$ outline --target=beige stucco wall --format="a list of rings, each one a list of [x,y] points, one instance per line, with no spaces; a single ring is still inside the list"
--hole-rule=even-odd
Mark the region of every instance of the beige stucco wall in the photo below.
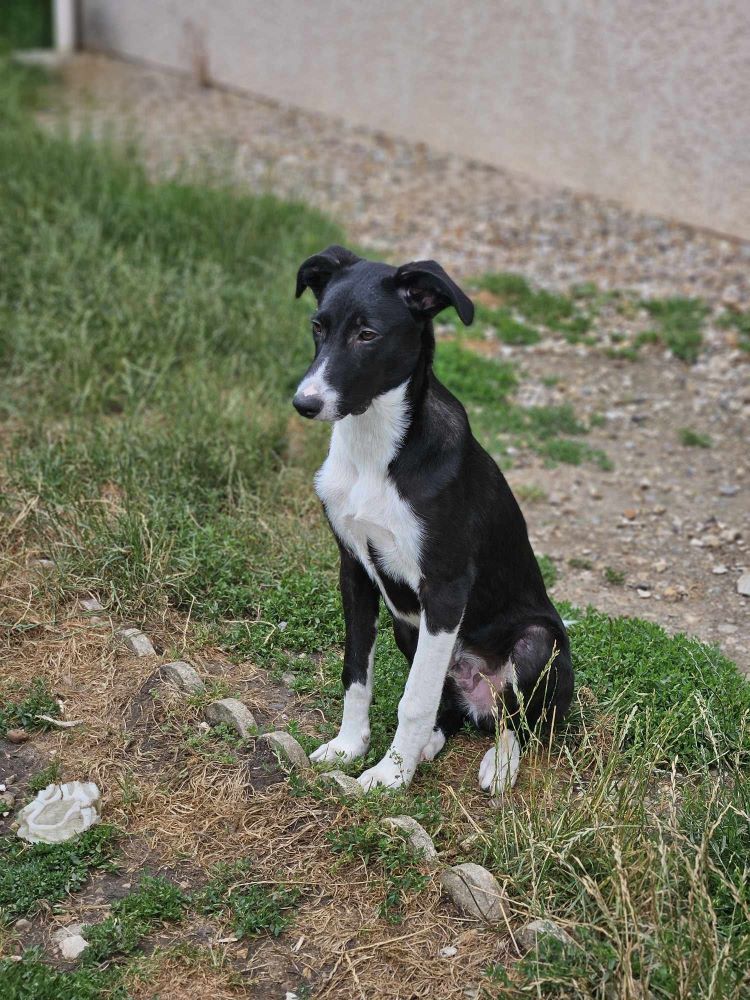
[[[81,0],[82,44],[177,69],[208,74],[215,82],[344,118],[350,122],[425,141],[437,147],[527,173],[536,178],[618,200],[636,208],[750,238],[750,0],[405,0]]]

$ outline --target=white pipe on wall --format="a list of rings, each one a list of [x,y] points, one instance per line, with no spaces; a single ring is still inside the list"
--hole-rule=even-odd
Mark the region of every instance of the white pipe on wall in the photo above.
[[[59,54],[69,54],[75,49],[75,0],[53,0],[53,27],[54,47]]]

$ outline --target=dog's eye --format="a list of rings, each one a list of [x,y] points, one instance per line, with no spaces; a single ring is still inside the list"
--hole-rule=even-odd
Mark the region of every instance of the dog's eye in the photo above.
[[[319,337],[322,333],[322,328],[319,322],[315,321],[312,321],[312,332],[315,338]]]
[[[358,340],[362,342],[371,342],[377,339],[379,335],[375,331],[368,329],[364,329],[359,332],[358,336]]]

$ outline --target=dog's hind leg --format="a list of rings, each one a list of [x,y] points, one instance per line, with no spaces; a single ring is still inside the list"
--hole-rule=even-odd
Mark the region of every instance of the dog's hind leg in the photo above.
[[[346,638],[342,680],[345,692],[342,722],[337,736],[314,751],[309,758],[314,762],[347,762],[366,753],[370,742],[369,710],[372,698],[373,668],[379,606],[379,591],[362,566],[345,548],[341,547],[340,583],[346,630]]]

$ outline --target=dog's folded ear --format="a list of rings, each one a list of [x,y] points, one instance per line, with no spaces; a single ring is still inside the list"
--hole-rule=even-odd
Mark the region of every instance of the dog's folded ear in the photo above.
[[[318,301],[328,283],[336,272],[361,260],[358,256],[345,248],[337,245],[332,245],[321,252],[310,257],[302,263],[298,271],[296,285],[296,297],[299,298],[308,286],[312,291]]]
[[[464,325],[472,324],[474,316],[474,305],[468,297],[437,262],[429,260],[409,263],[398,268],[395,275],[396,287],[407,305],[412,311],[425,318],[431,318],[449,306],[453,306]]]

